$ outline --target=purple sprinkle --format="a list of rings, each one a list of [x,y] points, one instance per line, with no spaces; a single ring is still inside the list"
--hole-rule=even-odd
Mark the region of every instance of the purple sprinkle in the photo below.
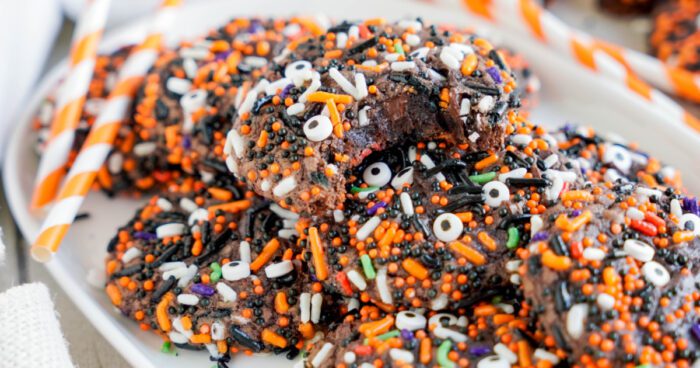
[[[496,84],[501,84],[502,82],[502,80],[499,72],[497,68],[495,67],[491,67],[486,69],[487,72],[491,77]]]
[[[215,56],[215,60],[218,61],[224,61],[229,56],[231,52],[229,51],[225,51],[223,52],[217,53]]]
[[[483,346],[477,347],[479,346],[470,348],[470,353],[475,356],[478,357],[482,356],[491,352],[490,348]]]
[[[279,97],[283,99],[287,97],[289,92],[294,86],[294,85],[290,83],[286,86],[285,87],[282,91]]]
[[[700,210],[697,199],[693,197],[684,197],[683,200],[683,204],[682,206],[684,211],[687,212],[700,216]]]
[[[541,232],[538,232],[533,236],[532,241],[542,241],[548,238],[548,233],[543,231],[539,231]]]
[[[700,324],[694,324],[691,328],[692,335],[699,341],[700,341]]]
[[[201,296],[210,297],[215,294],[215,289],[207,285],[198,283],[199,284],[193,284],[191,287],[191,291],[194,293],[201,295]]]
[[[133,236],[135,239],[146,240],[153,240],[157,239],[157,235],[153,233],[144,232],[138,231],[133,234]]]
[[[401,332],[401,336],[403,340],[409,341],[413,341],[414,337],[413,333],[410,331],[406,329],[403,329],[399,332]]]
[[[189,150],[191,147],[191,137],[188,135],[184,135],[182,145],[184,149]]]
[[[576,217],[580,215],[581,213],[581,211],[579,210],[575,210],[573,211],[572,211],[571,215],[574,217]]]
[[[368,214],[370,215],[374,215],[378,210],[380,208],[386,207],[387,205],[385,202],[381,201],[379,201],[379,202],[369,209],[368,210]]]

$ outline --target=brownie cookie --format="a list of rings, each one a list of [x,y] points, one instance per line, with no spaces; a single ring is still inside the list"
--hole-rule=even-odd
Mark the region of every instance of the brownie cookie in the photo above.
[[[641,150],[637,146],[614,134],[601,135],[590,128],[579,126],[567,125],[551,133],[557,142],[560,152],[568,158],[571,163],[578,167],[588,181],[595,183],[607,181],[612,183],[620,181],[640,183],[650,187],[663,190],[668,186],[680,191],[683,187],[680,172],[671,166],[665,165]]]
[[[397,146],[371,155],[348,176],[347,200],[329,216],[300,222],[303,229],[299,244],[307,249],[304,258],[309,261],[311,272],[331,290],[369,302],[390,306],[421,307],[433,310],[456,309],[502,292],[514,283],[519,283],[517,249],[528,242],[532,226],[551,201],[556,201],[563,190],[577,183],[579,176],[576,171],[569,171],[564,158],[549,148],[547,141],[554,141],[543,129],[519,120],[510,129],[514,130],[505,140],[508,149],[495,152],[478,151],[472,152],[444,143],[433,142]]]
[[[261,195],[294,212],[312,215],[337,207],[345,197],[345,174],[372,153],[406,141],[444,140],[453,144],[464,144],[467,150],[474,152],[502,147],[506,123],[512,108],[520,104],[511,92],[517,87],[510,70],[500,55],[485,39],[424,24],[419,20],[386,24],[380,19],[355,24],[345,22],[330,28],[326,34],[291,44],[273,61],[264,75],[244,97],[233,129],[228,134],[227,161],[233,172]]]
[[[528,252],[521,253],[524,259],[521,271],[525,300],[542,330],[567,358],[568,365],[614,367],[642,365],[688,367],[700,358],[700,326],[697,321],[700,310],[700,212],[697,200],[681,196],[672,190],[662,191],[631,183],[610,184],[606,182],[581,191],[577,197],[549,208],[543,216],[545,224],[534,236]]]
[[[670,1],[659,8],[654,18],[653,31],[650,36],[650,43],[654,56],[672,65],[694,72],[700,71],[700,27],[697,20],[700,13],[700,4],[696,1]]]
[[[387,314],[375,307],[365,306],[357,313],[348,315],[342,325],[328,334],[325,339],[313,345],[303,364],[308,368],[338,367],[343,368],[362,367],[447,367],[508,368],[512,366],[528,367],[536,365],[546,367],[558,364],[560,360],[558,356],[541,347],[535,336],[528,331],[528,322],[514,314],[513,306],[506,304],[497,305],[481,304],[474,308],[474,312],[467,317],[444,313],[432,313],[425,315],[422,311],[410,310]]]
[[[222,156],[225,137],[237,115],[237,107],[242,95],[250,88],[250,81],[256,79],[266,67],[270,58],[280,53],[289,42],[321,32],[318,25],[306,19],[236,18],[221,27],[211,31],[207,36],[194,42],[183,42],[178,48],[162,53],[136,96],[132,123],[123,127],[123,136],[127,137],[111,156],[109,168],[113,176],[122,177],[128,188],[143,191],[158,187],[162,188],[182,175],[196,177],[208,182],[216,175],[229,172]]]
[[[325,295],[321,285],[312,281],[294,243],[296,215],[255,197],[249,192],[228,185],[204,187],[201,182],[185,181],[175,192],[153,197],[118,233],[109,244],[106,265],[108,279],[106,291],[114,305],[126,316],[140,322],[142,328],[154,330],[176,346],[185,349],[207,349],[212,357],[222,362],[227,361],[232,352],[266,352],[285,353],[290,358],[297,355],[303,339],[313,337],[316,329],[326,324],[325,319],[337,319],[342,310],[334,299]]]

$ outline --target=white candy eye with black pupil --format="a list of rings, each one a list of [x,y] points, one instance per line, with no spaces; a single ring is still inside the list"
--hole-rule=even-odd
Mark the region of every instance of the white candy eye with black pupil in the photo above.
[[[426,327],[427,320],[424,316],[411,311],[402,311],[397,314],[395,323],[397,328],[401,330],[405,329],[411,331],[422,329]]]
[[[331,135],[333,128],[332,123],[328,117],[324,115],[316,115],[305,122],[303,129],[305,136],[311,141],[316,142],[323,141]]]
[[[696,236],[700,236],[700,217],[694,214],[690,213],[685,213],[687,214],[682,215],[679,221],[679,229],[686,231],[692,231]]]
[[[391,181],[392,175],[391,170],[387,164],[383,162],[377,162],[370,165],[364,170],[363,175],[363,179],[367,184],[371,186],[382,187],[387,184]]]
[[[627,174],[631,168],[632,162],[632,158],[629,151],[621,146],[615,145],[609,145],[606,150],[603,156],[603,162],[607,164],[611,164],[623,173]]]
[[[504,202],[508,200],[510,195],[509,189],[507,185],[499,181],[492,181],[485,184],[482,188],[483,197],[486,204],[491,207],[498,207]]]
[[[511,364],[507,360],[502,357],[498,355],[491,355],[493,356],[488,356],[479,361],[476,368],[510,368]]]
[[[397,173],[391,181],[391,184],[394,189],[400,189],[406,185],[410,185],[413,184],[413,171],[414,171],[413,167],[406,167]]]
[[[207,91],[200,89],[195,90],[187,92],[180,98],[180,103],[183,109],[187,112],[192,112],[198,109],[204,105],[207,97]]]
[[[428,322],[429,326],[438,326],[447,327],[456,325],[458,322],[458,318],[451,314],[445,313],[439,313],[434,315],[430,318]]]
[[[429,51],[429,48],[425,47],[423,47],[418,49],[417,49],[412,52],[409,54],[412,58],[417,59],[424,59],[427,55]]]
[[[313,67],[311,63],[305,60],[300,60],[291,63],[285,67],[285,77],[294,80],[305,80],[310,79],[312,75],[312,71]]]
[[[658,287],[662,287],[666,285],[670,280],[670,275],[664,266],[654,261],[651,261],[644,264],[642,268],[642,273],[647,280],[653,284]]]
[[[445,213],[438,216],[435,220],[433,224],[433,231],[436,237],[440,240],[444,242],[448,242],[453,241],[459,238],[462,233],[463,229],[463,224],[461,220],[455,215],[451,213]]]
[[[240,280],[249,276],[250,274],[250,267],[248,263],[240,261],[232,261],[222,266],[222,277],[226,280],[231,281],[235,281]]]

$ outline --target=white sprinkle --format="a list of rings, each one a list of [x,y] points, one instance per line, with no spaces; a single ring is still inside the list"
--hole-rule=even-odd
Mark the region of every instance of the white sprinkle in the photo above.
[[[400,361],[404,363],[409,364],[413,363],[414,359],[414,355],[412,352],[405,350],[396,348],[392,348],[391,350],[390,348],[389,354],[392,360],[396,361]]]
[[[512,136],[512,142],[517,145],[522,146],[527,146],[532,140],[533,139],[531,135],[525,134],[517,134]]]
[[[172,323],[173,328],[178,332],[179,332],[185,336],[189,339],[193,334],[193,332],[189,329],[185,329],[179,316],[177,316],[173,318]]]
[[[137,248],[132,246],[132,247],[126,250],[122,256],[122,262],[125,264],[129,263],[132,260],[138,257],[142,254],[141,250]]]
[[[559,198],[559,196],[564,188],[565,184],[563,179],[559,176],[555,176],[551,179],[552,185],[544,191],[548,200],[555,200]]]
[[[278,91],[284,90],[288,85],[292,84],[291,80],[287,78],[283,78],[268,84],[265,88],[265,93],[269,96],[277,94]]]
[[[505,183],[508,178],[522,178],[526,175],[527,171],[527,169],[523,168],[517,168],[519,169],[512,170],[506,173],[498,175],[498,180]]]
[[[670,275],[666,268],[660,264],[654,261],[650,261],[645,264],[642,268],[642,273],[647,280],[653,284],[658,287],[662,287],[666,285],[670,280]]]
[[[408,150],[408,157],[411,164],[417,160],[417,150],[416,146],[410,146]]]
[[[360,109],[358,113],[359,123],[361,127],[363,127],[369,125],[370,123],[367,116],[367,111],[369,110],[369,106],[366,106],[361,109]]]
[[[489,112],[494,107],[495,103],[494,98],[491,96],[486,96],[482,97],[478,103],[477,107],[479,111],[483,114],[485,114]]]
[[[344,352],[343,359],[346,364],[351,364],[355,362],[356,360],[356,355],[355,353],[351,351]]]
[[[111,174],[117,174],[121,172],[122,170],[123,163],[124,159],[122,154],[118,152],[115,152],[109,157],[108,162],[108,169]]]
[[[332,343],[326,342],[321,348],[317,354],[313,359],[311,362],[312,367],[318,367],[324,363],[326,359],[330,356],[334,346]]]
[[[397,173],[391,181],[391,186],[397,190],[402,188],[408,184],[409,185],[413,184],[414,176],[414,171],[413,167],[407,167]]]
[[[439,325],[432,331],[436,336],[442,339],[450,339],[458,343],[467,341],[467,336],[454,330],[449,329]]]
[[[269,179],[264,179],[260,184],[260,188],[263,192],[267,192],[269,191],[271,187],[271,183]]]
[[[189,342],[189,338],[182,334],[176,331],[170,331],[168,334],[169,339],[174,343],[179,344],[184,344]]]
[[[231,143],[233,150],[238,158],[242,158],[245,152],[245,145],[244,140],[235,129],[231,129],[227,135],[227,138]]]
[[[352,298],[347,302],[348,311],[352,311],[353,310],[358,309],[360,304],[358,299],[354,298]]]
[[[398,22],[398,26],[401,28],[406,29],[410,28],[414,31],[416,32],[420,31],[423,27],[422,23],[420,21],[413,19],[403,19]]]
[[[248,56],[243,59],[243,63],[252,66],[252,67],[257,69],[267,65],[267,59],[262,57],[254,56]]]
[[[600,261],[604,259],[606,255],[604,251],[598,248],[589,248],[591,247],[587,248],[583,251],[583,258],[590,261]]]
[[[356,94],[353,96],[359,101],[368,96],[368,88],[367,86],[365,77],[363,73],[356,73],[355,76],[355,86]]]
[[[550,154],[544,161],[544,163],[546,168],[550,168],[556,164],[559,160],[559,157],[555,154]]]
[[[345,93],[353,96],[357,95],[357,90],[354,85],[343,76],[338,70],[338,69],[333,67],[328,70],[330,76],[341,88]]]
[[[377,216],[373,216],[357,231],[356,236],[357,240],[364,241],[372,233],[381,222],[380,218]]]
[[[237,281],[248,277],[251,273],[250,267],[249,263],[241,261],[233,261],[223,265],[221,268],[222,272],[222,276],[225,280],[230,281]]]
[[[198,68],[196,62],[191,58],[187,58],[183,60],[183,68],[187,77],[190,79],[194,79],[196,76]]]
[[[402,55],[398,53],[389,53],[384,56],[384,57],[387,62],[393,62],[398,61],[398,60]]]
[[[192,48],[182,48],[179,53],[182,58],[186,58],[199,60],[206,59],[210,54],[208,48],[194,47]]]
[[[649,197],[655,197],[659,198],[664,194],[659,190],[641,187],[637,187],[636,192],[638,194],[643,195]]]
[[[288,260],[283,261],[278,263],[274,263],[269,265],[265,267],[265,273],[268,278],[275,278],[283,276],[291,272],[294,268],[292,262]]]
[[[225,339],[225,328],[224,326],[221,322],[217,321],[211,324],[211,338],[216,341]]]
[[[460,53],[462,56],[462,58],[467,55],[472,54],[474,53],[474,49],[470,46],[465,44],[459,43],[450,43],[449,48]]]
[[[414,213],[414,209],[412,201],[409,194],[406,192],[402,192],[400,195],[400,201],[403,213],[408,216],[412,216]]]
[[[155,151],[157,147],[155,142],[142,142],[133,146],[132,150],[135,155],[139,157],[143,157],[151,154]]]
[[[516,285],[520,285],[521,283],[521,279],[519,275],[517,274],[511,274],[509,278],[509,280],[512,284]]]
[[[191,213],[188,219],[188,223],[191,227],[194,224],[201,222],[204,222],[208,220],[209,213],[206,209],[200,208],[195,211]]]
[[[170,237],[180,235],[184,233],[186,228],[184,224],[178,223],[170,223],[168,224],[161,225],[156,228],[156,234],[158,238]]]
[[[249,242],[245,241],[241,241],[239,245],[239,252],[242,263],[243,262],[250,264],[252,260],[251,259],[251,251]]]
[[[534,351],[534,357],[538,359],[539,360],[545,360],[550,362],[554,365],[557,365],[560,361],[559,357],[555,354],[549,352],[540,348],[539,348]]]
[[[288,219],[295,220],[299,219],[300,215],[289,210],[285,209],[281,207],[278,204],[274,203],[270,205],[270,210],[280,217],[284,219]]]
[[[314,293],[311,299],[311,322],[315,324],[317,324],[320,320],[322,309],[323,296],[319,293]]]
[[[432,300],[431,301],[430,309],[433,310],[442,310],[446,308],[448,304],[448,297],[446,294],[442,293]]]
[[[171,92],[179,95],[183,95],[189,91],[192,85],[192,83],[188,80],[174,77],[170,77],[166,83],[166,88]]]
[[[307,292],[301,294],[299,299],[300,303],[300,318],[302,323],[306,323],[310,321],[311,317],[311,294]]]
[[[177,302],[181,304],[188,305],[196,305],[199,301],[199,297],[193,294],[189,294],[183,293],[184,294],[179,294],[177,297]]]
[[[188,266],[183,262],[181,261],[178,261],[174,262],[166,262],[162,264],[158,267],[158,271],[165,272],[177,269],[184,269]],[[168,279],[165,276],[164,279]]]
[[[423,163],[428,170],[434,168],[435,164],[431,157],[426,154],[422,154],[420,158],[421,163]],[[438,172],[438,173],[434,174],[435,178],[440,182],[445,181],[446,179],[442,173]]]
[[[461,101],[460,106],[460,110],[459,114],[460,116],[464,116],[469,114],[471,110],[471,102],[469,98],[463,98]]]
[[[631,218],[629,219],[636,220],[642,220],[645,218],[645,214],[636,208],[635,207],[631,207],[626,211],[626,215]]]
[[[312,74],[312,82],[302,95],[300,96],[298,101],[301,103],[305,103],[307,100],[308,96],[312,93],[317,91],[321,86],[320,75],[317,71]]]
[[[410,34],[406,36],[406,42],[409,46],[413,46],[411,47],[418,45],[420,42],[420,38],[418,35],[414,34]]]
[[[281,180],[273,189],[273,195],[278,196],[276,197],[281,197],[291,192],[296,186],[296,181],[294,176],[290,176]]]
[[[415,62],[411,61],[396,61],[391,63],[391,70],[394,71],[402,72],[403,71],[412,70],[416,68],[416,66]]]
[[[588,313],[588,305],[583,303],[577,304],[571,307],[567,314],[567,318],[566,323],[567,332],[572,338],[577,339],[581,337],[584,331],[585,320],[586,320]]]
[[[623,249],[628,255],[637,260],[643,262],[648,262],[652,260],[655,254],[654,248],[650,245],[642,241],[634,239],[629,239],[624,242]]]
[[[359,290],[363,291],[367,288],[367,284],[364,278],[360,273],[355,270],[351,270],[347,272],[347,276],[351,283],[356,286]]]
[[[334,221],[337,223],[343,222],[344,218],[344,214],[342,210],[335,209],[333,212]]]
[[[433,80],[438,81],[444,81],[446,78],[435,70],[431,68],[429,68],[428,71],[428,73]]]
[[[375,280],[377,288],[381,301],[386,304],[393,305],[393,299],[388,285],[387,278],[387,271],[386,267],[381,267],[377,272],[376,278]]]
[[[339,32],[336,36],[336,48],[341,49],[345,49],[347,45],[348,37],[347,33],[343,32]]]
[[[683,214],[682,208],[679,200],[677,199],[673,199],[670,203],[670,211],[675,217],[680,218]]]
[[[278,232],[278,237],[285,239],[290,239],[293,237],[298,235],[298,232],[294,229],[280,229]]]
[[[522,261],[518,260],[511,260],[506,263],[506,271],[511,272],[517,272],[522,264]]]
[[[615,298],[612,296],[606,293],[602,293],[598,295],[596,300],[598,305],[603,311],[607,311],[613,309],[615,305]]]
[[[198,270],[198,268],[195,264],[191,265],[186,269],[184,274],[179,278],[178,283],[178,287],[184,287],[193,279]]]
[[[246,95],[240,107],[239,108],[239,114],[244,114],[250,112],[253,106],[256,99],[257,95],[254,91],[249,91]]]
[[[518,360],[518,359],[517,355],[513,352],[506,346],[502,343],[499,343],[495,345],[493,349],[496,354],[507,361],[511,364],[515,364]]]
[[[237,300],[237,294],[231,287],[226,284],[222,282],[218,282],[216,285],[216,289],[217,291],[224,301],[229,302],[233,302]]]
[[[288,107],[287,110],[288,115],[293,116],[300,114],[304,111],[305,107],[305,103],[299,102]]]
[[[352,38],[357,39],[359,35],[359,27],[356,25],[354,25],[350,27],[348,33],[349,38]]]
[[[458,69],[460,66],[459,60],[449,52],[447,47],[443,47],[439,56],[440,60],[449,68],[452,69]]]

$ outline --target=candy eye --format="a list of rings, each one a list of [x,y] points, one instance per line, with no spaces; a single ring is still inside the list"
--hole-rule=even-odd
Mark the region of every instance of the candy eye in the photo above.
[[[304,133],[309,140],[315,142],[323,141],[331,135],[333,128],[332,123],[329,118],[323,115],[316,115],[305,122],[303,129]]]
[[[687,231],[692,231],[696,236],[700,236],[700,217],[694,214],[690,213],[685,213],[687,214],[682,215],[680,219],[679,224],[680,229]]]
[[[272,264],[266,267],[265,268],[265,273],[268,278],[275,278],[283,276],[289,273],[293,270],[293,265],[291,261],[287,260],[281,262]]]
[[[455,215],[451,213],[443,213],[436,218],[433,224],[433,231],[438,239],[444,242],[448,242],[456,240],[461,234],[463,230],[463,224],[461,220]]]
[[[285,67],[285,76],[290,79],[295,80],[307,80],[311,78],[313,66],[309,61],[304,60],[300,60],[291,63]]]
[[[391,180],[391,184],[394,189],[399,189],[403,188],[406,184],[411,185],[413,182],[414,176],[414,171],[413,167],[407,167],[397,173],[395,177]]]
[[[491,355],[493,356],[488,356],[477,363],[477,368],[510,368],[511,364],[507,360],[502,357],[498,355]]]
[[[487,183],[482,187],[482,191],[485,202],[488,206],[492,207],[496,207],[500,206],[503,202],[508,200],[510,195],[509,189],[506,184],[499,181],[492,181]]]
[[[392,175],[391,170],[387,164],[383,162],[377,162],[370,165],[364,170],[363,175],[363,179],[367,184],[371,186],[382,187],[390,182]]]
[[[207,91],[200,89],[195,90],[187,92],[181,97],[180,102],[181,106],[185,112],[193,112],[203,106],[204,106],[207,96]]]
[[[632,158],[628,150],[620,146],[616,145],[609,145],[606,150],[603,156],[603,162],[607,164],[611,164],[619,170],[624,173],[628,173],[631,167],[632,163]]]
[[[434,315],[430,318],[428,322],[429,326],[455,326],[458,322],[458,318],[451,314],[443,313],[439,313]]]
[[[652,260],[654,256],[655,252],[654,248],[648,244],[644,242],[634,239],[629,239],[624,242],[624,249],[627,254],[633,258],[642,262],[648,262]]]
[[[400,330],[407,329],[405,330],[414,331],[419,330],[425,328],[427,322],[424,316],[411,311],[402,311],[397,314],[395,323],[397,328]]]
[[[232,281],[237,281],[250,276],[250,267],[248,263],[240,261],[232,261],[222,266],[222,276],[225,280]]]
[[[429,51],[429,48],[425,47],[423,47],[415,50],[409,54],[412,58],[417,59],[424,59],[427,55]]]
[[[654,261],[650,261],[645,264],[642,268],[642,273],[647,280],[653,284],[658,287],[662,287],[666,285],[670,280],[670,275],[666,268],[660,264]]]

